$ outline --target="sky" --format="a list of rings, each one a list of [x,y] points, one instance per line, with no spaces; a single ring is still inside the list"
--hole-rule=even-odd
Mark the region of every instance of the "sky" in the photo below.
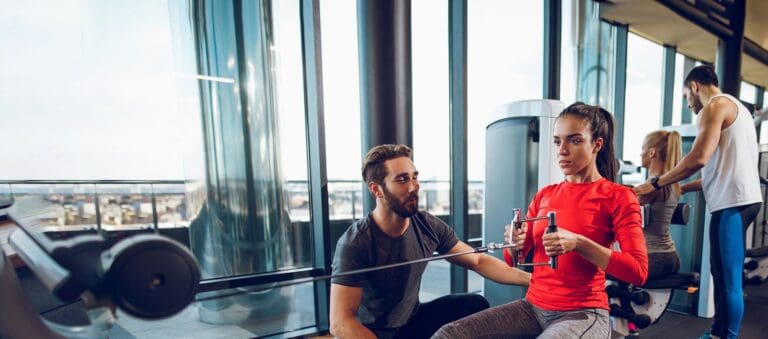
[[[179,179],[201,175],[201,129],[194,82],[188,31],[180,30],[173,7],[162,1],[111,2],[79,0],[65,2],[0,0],[4,9],[0,16],[0,84],[0,114],[4,127],[4,144],[0,153],[5,162],[0,168],[0,180],[31,179]],[[491,115],[502,103],[542,97],[542,4],[535,1],[468,1],[468,172],[471,181],[484,178],[484,131]],[[449,179],[449,136],[447,0],[419,0],[412,3],[413,65],[414,157],[423,179]],[[359,82],[357,59],[357,31],[354,0],[321,1],[326,152],[328,179],[358,180],[361,160]],[[298,1],[274,1],[275,47],[281,153],[285,179],[302,180],[307,178]],[[638,156],[642,134],[655,128],[647,114],[658,114],[660,107],[660,46],[631,35],[629,42],[627,119],[634,127],[627,131],[627,156]],[[562,81],[572,88],[574,49],[570,33],[564,32]],[[573,98],[566,87],[563,98]],[[563,25],[572,30],[573,22]]]
[[[3,4],[0,16],[0,44],[5,47],[0,51],[0,114],[4,128],[4,144],[0,151],[4,164],[0,169],[0,179],[135,179],[144,178],[167,179],[183,177],[181,147],[175,95],[162,95],[175,92],[167,4],[159,1],[124,2],[74,1],[59,2],[45,1],[23,1]]]

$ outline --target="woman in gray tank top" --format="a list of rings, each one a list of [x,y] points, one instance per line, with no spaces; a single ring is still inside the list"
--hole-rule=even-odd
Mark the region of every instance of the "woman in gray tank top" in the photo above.
[[[680,267],[680,260],[670,233],[670,223],[681,193],[679,184],[675,183],[664,187],[651,194],[640,196],[639,201],[641,205],[651,208],[651,216],[644,229],[649,260],[648,280],[677,272]],[[647,169],[649,177],[660,176],[674,167],[681,158],[681,139],[679,134],[675,131],[658,130],[650,133],[645,137],[641,154],[641,166]]]

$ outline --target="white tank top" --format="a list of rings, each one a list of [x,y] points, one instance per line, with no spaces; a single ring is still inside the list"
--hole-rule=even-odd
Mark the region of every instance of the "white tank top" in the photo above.
[[[722,131],[717,148],[711,158],[702,169],[702,187],[708,210],[713,212],[731,207],[746,205],[762,201],[758,168],[758,152],[757,137],[750,113],[744,105],[732,96],[727,94],[719,94],[711,98],[725,97],[734,103],[737,107],[737,116],[734,122]]]

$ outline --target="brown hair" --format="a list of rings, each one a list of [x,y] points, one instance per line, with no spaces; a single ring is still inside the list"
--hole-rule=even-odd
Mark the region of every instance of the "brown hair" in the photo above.
[[[662,174],[666,173],[676,166],[682,157],[682,141],[678,131],[673,131],[657,130],[646,135],[644,143],[647,147],[656,149],[663,164]],[[670,185],[677,195],[681,193],[679,183],[675,183]],[[665,192],[664,197],[666,199],[668,198],[669,192]]]
[[[566,108],[560,113],[558,118],[568,115],[576,116],[589,123],[592,132],[591,137],[593,143],[599,138],[603,138],[603,145],[598,153],[596,161],[597,168],[600,174],[612,182],[616,182],[616,178],[618,171],[618,162],[616,158],[613,144],[614,126],[614,121],[612,115],[606,110],[600,107],[586,104],[582,102],[575,102]]]
[[[369,150],[365,156],[362,166],[362,177],[366,184],[372,182],[382,184],[387,174],[386,167],[384,166],[384,162],[391,159],[402,157],[406,157],[411,159],[412,151],[408,146],[400,144],[384,144],[373,147]]]

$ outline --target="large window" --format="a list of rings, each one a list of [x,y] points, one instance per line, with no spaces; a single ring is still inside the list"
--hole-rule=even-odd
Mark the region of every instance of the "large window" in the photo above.
[[[627,54],[627,73],[625,99],[626,99],[623,148],[623,160],[630,161],[638,167],[641,163],[640,159],[641,145],[646,134],[660,128],[662,103],[661,99],[662,90],[663,48],[656,44],[634,34],[630,33],[628,37]],[[644,177],[640,173],[623,176],[623,183],[632,184],[644,181]]]
[[[540,1],[508,0],[493,0],[489,1],[468,1],[468,136],[468,175],[470,180],[485,180],[485,130],[491,115],[499,106],[516,100],[538,99],[542,97],[543,43],[543,5]]]
[[[302,74],[299,0],[273,2],[271,7],[262,7],[263,2],[243,1],[235,11],[232,2],[209,2],[199,8],[201,16],[190,19],[191,10],[186,2],[141,1],[128,3],[82,1],[64,4],[34,1],[5,6],[0,18],[1,35],[0,68],[0,110],[9,141],[0,153],[9,162],[0,169],[1,179],[118,179],[167,180],[172,184],[119,183],[3,186],[1,194],[13,189],[15,199],[31,194],[42,195],[57,206],[49,221],[53,225],[94,225],[99,219],[102,230],[129,230],[123,226],[160,224],[161,229],[176,227],[197,257],[204,279],[306,267],[312,264],[311,240],[307,231],[306,192],[288,200],[296,206],[284,206],[283,199],[293,189],[283,181],[298,182],[294,191],[306,190],[307,173]],[[237,296],[195,303],[178,315],[161,323],[171,336],[232,337],[265,336],[314,325],[315,319],[312,283],[251,292],[240,289],[216,292],[242,293]],[[119,325],[138,337],[155,334],[159,325],[135,320],[121,313]],[[238,32],[234,12],[242,15]],[[245,43],[235,47],[236,37]],[[244,166],[247,158],[254,167]]]
[[[450,179],[449,119],[450,115],[449,98],[448,45],[448,0],[426,0],[412,2],[412,61],[414,162],[419,170],[422,197],[427,199],[419,199],[422,205],[421,209],[436,215],[447,215],[450,211],[449,188],[447,184]]]
[[[276,109],[276,116],[279,120],[280,148],[278,154],[282,157],[283,169],[283,176],[286,181],[286,190],[291,218],[293,222],[309,220],[309,209],[307,151],[306,137],[303,77],[302,53],[299,11],[299,0],[272,2],[274,34],[274,71],[277,102]]]
[[[350,220],[360,218],[363,214],[362,207],[360,166],[362,161],[361,148],[359,79],[357,31],[357,17],[356,0],[325,0],[320,2],[322,43],[323,99],[325,122],[327,176],[329,183],[329,211],[331,220]]]
[[[762,109],[765,111],[766,110],[768,110],[768,89],[763,91],[763,105]]]
[[[757,95],[757,88],[753,85],[747,82],[741,81],[740,86],[739,99],[747,102],[752,104],[756,103]]]
[[[682,124],[682,117],[684,110],[687,110],[687,101],[685,98],[683,84],[685,76],[686,76],[684,66],[686,56],[676,52],[675,61],[674,83],[673,96],[672,121],[671,125],[678,125]]]
[[[165,2],[153,1],[123,2],[68,2],[26,1],[4,6],[0,14],[0,41],[3,47],[0,51],[0,112],[4,128],[4,146],[0,148],[0,157],[7,160],[0,170],[1,179],[183,179],[182,132],[177,115],[177,100],[168,6]]]
[[[484,203],[482,199],[485,195],[483,191],[485,177],[486,139],[485,132],[493,112],[501,105],[515,101],[542,98],[543,72],[543,5],[541,1],[509,0],[494,0],[490,1],[467,1],[467,83],[468,89],[467,108],[468,176],[470,184],[468,197],[470,214],[482,215]],[[472,292],[483,287],[483,281],[475,272],[470,272],[469,287]],[[495,238],[501,234],[470,234],[470,238],[475,237]],[[476,221],[482,223],[482,218]]]
[[[414,162],[419,171],[420,191],[420,209],[441,217],[446,220],[450,212],[450,167],[449,112],[448,21],[448,0],[422,0],[412,2],[412,86]],[[450,263],[441,260],[429,262],[423,277],[420,292],[420,300],[424,302],[450,293]]]
[[[577,7],[574,0],[562,0],[561,44],[560,87],[560,99],[566,106],[576,101],[577,87],[577,68],[579,51],[578,44],[579,40],[578,35],[578,16]]]

